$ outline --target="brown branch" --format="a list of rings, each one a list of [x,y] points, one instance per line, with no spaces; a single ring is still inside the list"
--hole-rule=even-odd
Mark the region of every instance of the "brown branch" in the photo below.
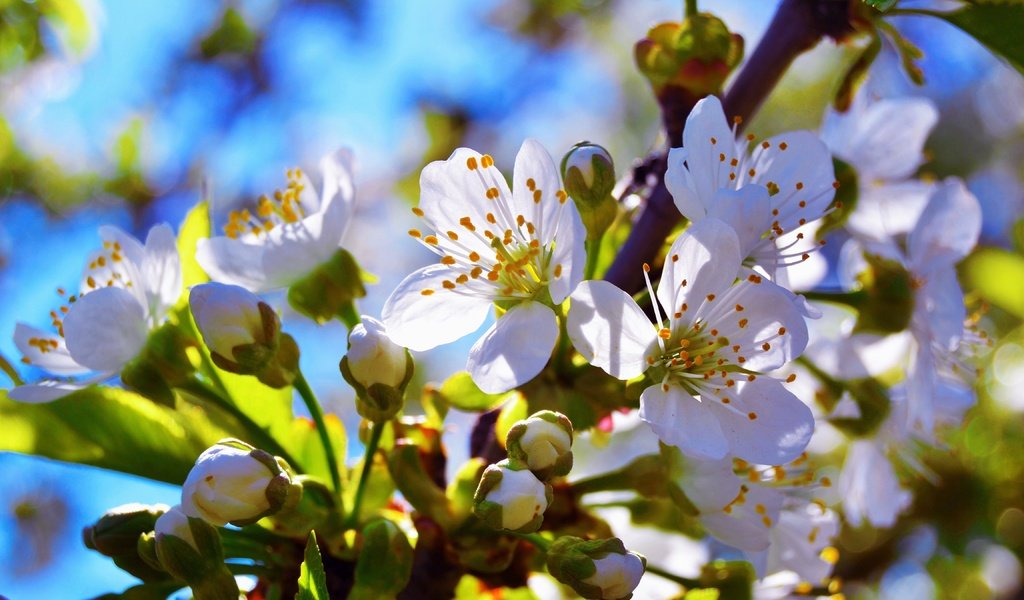
[[[723,99],[726,116],[740,116],[745,123],[754,114],[777,84],[786,70],[799,55],[815,46],[823,36],[839,39],[853,31],[850,22],[851,0],[782,0],[764,36]],[[657,171],[659,183],[652,189],[645,206],[632,231],[605,275],[605,279],[631,294],[643,287],[642,264],[653,262],[665,240],[681,218],[664,183],[664,161]],[[698,99],[677,89],[660,94],[658,98],[670,146],[681,146],[683,124]]]

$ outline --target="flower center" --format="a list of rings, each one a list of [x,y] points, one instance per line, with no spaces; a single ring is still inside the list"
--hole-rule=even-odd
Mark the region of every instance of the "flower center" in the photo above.
[[[281,224],[297,222],[304,218],[311,207],[303,207],[301,196],[306,187],[302,170],[298,168],[286,170],[287,183],[284,190],[275,190],[271,197],[263,195],[258,199],[255,216],[248,208],[229,212],[229,222],[223,227],[227,237],[235,239],[247,234],[254,236],[270,231]]]

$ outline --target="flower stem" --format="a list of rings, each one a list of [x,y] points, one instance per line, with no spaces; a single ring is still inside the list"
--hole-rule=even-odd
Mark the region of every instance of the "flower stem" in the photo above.
[[[696,15],[698,12],[697,0],[686,0],[685,5],[685,16],[690,17]]]
[[[584,280],[590,280],[594,278],[597,269],[603,235],[594,240],[589,240],[585,242],[586,250],[586,262],[584,276]]]
[[[540,550],[546,553],[552,544],[553,543],[539,534],[535,533],[525,534],[527,533],[507,532],[510,534],[521,539],[528,541]]]
[[[361,319],[355,306],[354,302],[347,302],[339,309],[338,314],[339,319],[344,323],[350,332],[355,326],[361,322]]]
[[[364,495],[369,479],[377,449],[382,436],[385,423],[377,423],[371,422],[370,427],[370,435],[365,450],[362,469],[355,494],[352,509],[346,521],[345,528],[349,529],[353,528],[357,525]]]
[[[191,378],[181,385],[180,389],[226,412],[235,418],[246,430],[254,445],[284,459],[297,473],[303,473],[302,468],[284,447],[260,425],[254,421],[234,404],[206,383],[196,378]]]
[[[648,564],[645,569],[646,572],[677,583],[689,589],[693,589],[702,587],[701,583],[697,580],[676,575],[669,572],[658,567]]]
[[[293,383],[294,388],[298,391],[313,420],[316,427],[325,452],[333,488],[336,493],[340,494],[342,488],[339,469],[336,454],[327,429],[323,411],[312,390],[300,369]]]
[[[15,386],[23,385],[23,381],[11,363],[0,353],[0,368],[7,376]]]

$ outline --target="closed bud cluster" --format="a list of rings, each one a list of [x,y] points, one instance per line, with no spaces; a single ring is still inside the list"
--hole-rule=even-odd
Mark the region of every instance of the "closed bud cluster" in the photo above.
[[[267,453],[237,440],[220,441],[200,455],[184,483],[182,493],[182,509],[188,516],[200,518],[213,525],[222,526],[228,523],[241,526],[252,523],[298,503],[303,487],[293,481],[286,464]]]
[[[347,355],[342,358],[339,367],[344,378],[356,391],[356,403],[359,414],[370,421],[381,422],[389,420],[401,410],[404,404],[404,392],[414,372],[414,365],[410,354],[405,348],[392,341],[382,322],[364,315],[360,323],[352,328],[349,337]]]
[[[523,464],[541,480],[546,480],[552,477],[566,475],[572,467],[573,457],[571,450],[573,438],[573,427],[568,418],[559,413],[551,411],[541,411],[526,419],[515,423],[506,436],[506,448],[511,462]]]
[[[488,466],[481,478],[474,497],[474,514],[491,527],[522,533],[531,533],[537,531],[543,521],[543,515],[552,500],[552,489],[524,467],[516,468],[507,460]]]
[[[229,372],[256,376],[264,383],[273,387],[283,387],[291,384],[297,364],[298,352],[293,340],[280,332],[280,321],[273,309],[254,294],[239,286],[216,283],[208,283],[194,286],[190,293],[190,307],[197,326],[217,366]]]
[[[730,73],[741,61],[743,54],[743,39],[737,34],[730,33],[724,22],[712,15],[704,13],[690,16],[681,23],[662,23],[650,29],[646,37],[635,45],[635,57],[639,68],[649,80],[659,98],[668,87],[681,88],[697,98],[709,94],[717,93]]]
[[[615,174],[613,161],[609,153],[602,146],[586,142],[579,142],[564,157],[561,164],[562,178],[567,192],[575,204],[587,231],[587,239],[591,241],[599,239],[613,222],[617,211],[617,205],[611,194],[615,184]]]
[[[646,569],[646,558],[639,554],[627,551],[620,539],[614,538],[602,540],[585,540],[570,536],[563,536],[553,543],[547,554],[547,567],[553,577],[572,588],[584,598],[604,600],[629,600]]]

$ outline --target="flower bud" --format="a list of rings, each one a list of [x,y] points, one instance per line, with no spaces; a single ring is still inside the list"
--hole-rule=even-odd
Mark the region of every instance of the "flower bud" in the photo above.
[[[354,300],[366,296],[363,284],[363,273],[352,255],[340,247],[331,258],[289,288],[288,295],[289,304],[298,312],[322,324],[337,316],[354,312]]]
[[[349,369],[353,377],[362,385],[368,388],[375,384],[381,384],[393,387],[399,387],[406,376],[407,368],[407,351],[390,340],[382,322],[364,315],[361,322],[350,331],[348,342],[349,346],[347,354]]]
[[[601,146],[587,142],[579,142],[564,157],[561,164],[562,175],[566,190],[574,202],[588,233],[587,239],[591,241],[599,239],[615,219],[617,208],[611,193],[615,185],[615,174],[613,161],[609,153]]]
[[[83,539],[85,546],[111,558],[126,553],[135,553],[139,536],[153,530],[157,519],[171,508],[164,504],[150,505],[131,503],[110,509],[94,524],[83,529]]]
[[[696,98],[717,93],[733,68],[738,65],[743,55],[743,40],[739,35],[730,33],[724,22],[710,14],[702,13],[687,17],[682,23],[669,22],[660,24],[650,29],[646,37],[635,45],[635,56],[639,69],[649,80],[656,94],[661,97],[667,88],[683,89]]]
[[[200,455],[184,483],[182,493],[182,510],[189,516],[200,518],[213,525],[222,526],[228,523],[240,526],[253,523],[282,509],[297,504],[301,495],[301,486],[293,482],[284,462],[239,440],[220,441]]]
[[[474,514],[494,529],[502,529],[524,533],[531,533],[537,531],[543,521],[543,514],[552,500],[552,489],[527,469],[517,470],[506,460],[488,466],[481,478],[474,499]]]
[[[138,542],[138,553],[151,565],[162,569],[175,578],[185,581],[192,589],[195,599],[233,600],[238,598],[238,588],[233,577],[225,566],[222,546],[218,530],[200,519],[187,516],[179,505],[166,512],[157,519],[154,532],[142,536]]]
[[[568,418],[561,414],[551,411],[540,411],[529,418],[518,422],[510,429],[506,439],[506,448],[511,461],[523,463],[540,479],[546,480],[554,476],[565,476],[570,470],[574,461],[571,449],[573,438],[573,428]]]
[[[584,598],[606,600],[628,600],[645,572],[646,558],[639,554],[627,551],[619,538],[586,541],[572,536],[562,536],[553,543],[547,554],[547,567],[553,577],[571,587]]]
[[[359,414],[370,421],[379,422],[391,420],[404,406],[404,391],[414,372],[414,364],[408,351],[390,340],[382,322],[367,316],[362,316],[362,322],[352,328],[349,338],[349,348],[339,365],[343,378],[356,390],[356,404]]]
[[[225,370],[243,374],[254,374],[264,369],[277,352],[278,336],[281,324],[274,310],[254,294],[239,286],[211,282],[195,286],[191,290],[189,300],[191,310],[197,326],[216,364]]]

